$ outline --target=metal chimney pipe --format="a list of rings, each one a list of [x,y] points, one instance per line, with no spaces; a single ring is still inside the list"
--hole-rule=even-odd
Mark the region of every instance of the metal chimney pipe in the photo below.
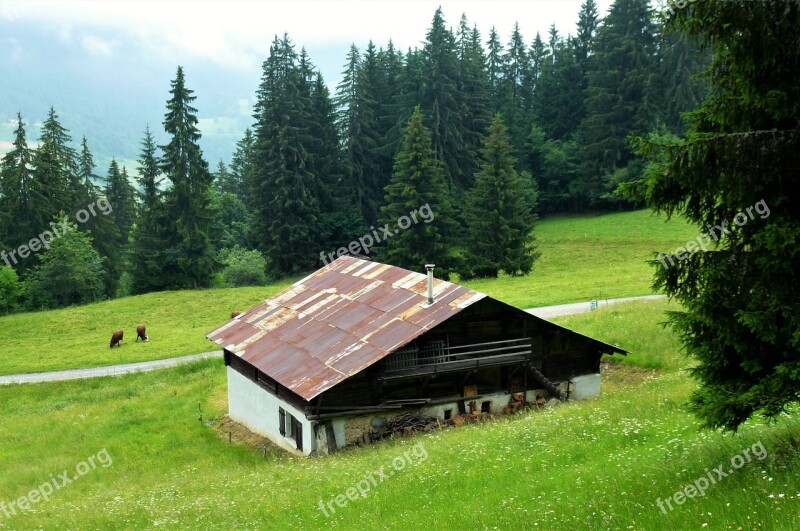
[[[428,305],[432,305],[434,303],[433,290],[433,279],[434,281],[433,272],[435,264],[426,264],[425,266],[427,271],[428,281],[428,286],[427,301]]]

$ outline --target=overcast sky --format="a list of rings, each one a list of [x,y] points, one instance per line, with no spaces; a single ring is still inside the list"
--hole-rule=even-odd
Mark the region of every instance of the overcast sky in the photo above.
[[[39,22],[66,39],[79,41],[89,55],[113,55],[117,44],[107,31],[114,30],[135,38],[151,53],[175,64],[191,59],[206,58],[225,66],[240,69],[257,68],[267,56],[269,43],[274,35],[288,32],[298,47],[306,46],[313,60],[316,51],[353,42],[362,45],[371,38],[380,46],[390,39],[401,49],[420,45],[436,8],[441,5],[449,25],[456,26],[462,13],[466,13],[471,24],[477,24],[484,38],[493,25],[506,43],[515,22],[519,22],[523,35],[529,44],[538,30],[544,37],[550,25],[555,23],[561,34],[574,33],[577,16],[582,0],[450,1],[407,0],[339,1],[234,1],[224,2],[202,1],[62,1],[0,0],[0,16],[8,22],[20,21]],[[601,18],[605,13],[612,0],[597,0]]]
[[[539,31],[545,39],[552,23],[562,36],[574,32],[582,0],[371,0],[220,1],[186,0],[96,0],[88,1],[0,0],[0,155],[10,149],[18,110],[35,126],[43,120],[47,110],[52,104],[76,139],[87,134],[103,163],[111,156],[132,159],[138,148],[138,138],[146,124],[154,124],[157,136],[169,85],[178,64],[187,68],[187,85],[196,91],[204,149],[211,160],[228,159],[244,128],[251,125],[255,93],[273,36],[288,33],[299,51],[303,46],[324,77],[332,93],[340,81],[350,43],[355,43],[362,51],[370,39],[381,48],[391,39],[400,50],[421,46],[436,9],[441,5],[447,24],[455,29],[463,12],[471,25],[477,25],[485,42],[491,28],[495,26],[503,44],[507,43],[516,21],[528,46]],[[614,0],[596,0],[601,19]],[[37,131],[29,130],[29,139],[37,138]]]

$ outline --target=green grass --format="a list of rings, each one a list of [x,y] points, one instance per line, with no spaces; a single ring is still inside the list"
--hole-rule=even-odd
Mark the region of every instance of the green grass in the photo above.
[[[225,322],[233,310],[246,310],[291,284],[287,281],[266,287],[260,287],[155,293],[59,310],[10,315],[0,318],[0,338],[4,347],[0,356],[0,374],[9,374],[117,364],[166,358],[214,350],[218,347],[204,337],[214,327]],[[125,334],[121,347],[109,348],[109,342],[113,331],[122,328]],[[146,343],[136,342],[136,325],[140,323],[145,323],[150,340]]]
[[[9,374],[108,365],[173,357],[212,350],[216,346],[203,338],[207,332],[225,321],[233,309],[245,310],[286,287],[289,280],[268,287],[156,293],[60,310],[13,315],[0,318],[0,340],[5,347],[0,357],[0,374]],[[468,286],[521,308],[612,297],[624,297],[651,293],[652,269],[646,262],[656,250],[670,251],[696,234],[696,230],[680,220],[669,221],[643,211],[593,216],[551,218],[539,223],[536,233],[542,255],[531,275],[466,282]],[[113,330],[124,328],[126,338],[121,348],[109,349],[108,343]],[[146,323],[151,341],[146,344],[134,344],[137,323]]]
[[[678,311],[681,307],[676,303],[661,299],[657,300],[635,301],[603,307],[593,312],[555,318],[554,322],[581,333],[628,350],[630,354],[626,357],[614,356],[617,360],[647,368],[660,369],[676,369],[690,367],[690,362],[680,351],[680,346],[676,336],[670,329],[663,326],[667,319],[666,311]]]
[[[653,345],[645,339],[672,334],[657,327],[665,305],[659,301],[633,306],[641,321],[621,330],[605,323],[630,307],[572,318],[569,322],[632,351],[627,364],[609,363],[601,397],[545,410],[345,451],[327,458],[301,458],[229,444],[204,422],[225,413],[225,371],[219,359],[161,372],[115,378],[0,388],[0,464],[0,502],[9,502],[105,448],[114,462],[109,468],[97,468],[22,515],[0,518],[0,526],[14,529],[45,528],[127,529],[152,527],[221,529],[244,528],[539,529],[732,529],[796,529],[800,516],[800,463],[797,419],[787,415],[772,427],[753,420],[735,436],[698,431],[698,423],[684,408],[693,385],[682,368],[669,368],[658,372],[634,366],[640,358],[647,365],[663,356],[675,356],[666,342]],[[760,439],[769,455],[762,461],[754,461],[709,488],[705,497],[691,499],[664,516],[655,504]],[[318,509],[318,500],[329,500],[382,466],[390,468],[393,459],[420,443],[429,458],[394,475],[328,518]],[[198,421],[198,405],[202,408],[204,423]],[[666,368],[681,363],[665,360]]]
[[[589,300],[650,294],[654,269],[645,262],[652,259],[655,252],[668,252],[696,237],[699,229],[675,217],[667,223],[665,216],[657,216],[646,210],[591,216],[549,218],[538,224],[534,232],[541,255],[530,276],[468,281],[463,284],[518,307],[525,308]]]

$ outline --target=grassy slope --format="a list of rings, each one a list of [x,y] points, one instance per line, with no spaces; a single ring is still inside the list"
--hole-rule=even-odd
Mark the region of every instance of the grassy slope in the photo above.
[[[710,529],[797,529],[800,500],[800,479],[796,419],[785,418],[772,427],[752,421],[735,437],[700,432],[684,404],[693,385],[682,369],[666,369],[661,375],[625,364],[611,364],[601,398],[566,404],[553,410],[524,414],[347,451],[328,458],[300,459],[280,453],[267,453],[227,443],[196,417],[201,403],[205,419],[225,412],[225,379],[221,362],[217,360],[177,369],[121,378],[0,388],[0,464],[0,501],[11,501],[105,447],[113,459],[112,467],[96,469],[28,512],[0,522],[0,528],[236,528],[323,528],[358,529],[366,527],[446,529],[482,528],[521,529],[699,529],[707,523]],[[629,361],[663,359],[663,367],[681,365],[674,336],[659,329],[665,303],[652,302],[570,318],[570,325],[633,350]],[[666,497],[760,439],[770,455],[766,460],[749,464],[712,487],[704,498],[693,499],[663,516],[654,501]],[[355,500],[328,519],[317,507],[318,501],[331,499],[419,442],[424,446],[428,459],[375,486],[367,497]],[[607,324],[633,307],[638,324],[620,329]]]
[[[519,307],[526,308],[587,300],[642,295],[652,293],[653,268],[645,262],[653,258],[653,253],[670,251],[696,237],[698,230],[678,218],[667,222],[665,216],[656,216],[646,210],[632,212],[578,217],[559,217],[547,219],[538,225],[535,233],[541,256],[528,277],[503,277],[499,279],[469,281],[464,284]]]
[[[0,374],[8,374],[107,365],[164,358],[207,351],[216,347],[204,338],[206,332],[225,321],[233,309],[245,310],[290,284],[286,281],[270,287],[158,293],[61,310],[0,317],[0,340],[5,347],[0,355]],[[671,250],[695,235],[696,230],[678,219],[666,223],[663,217],[655,217],[648,210],[596,216],[550,218],[540,223],[536,231],[542,256],[531,276],[467,282],[467,285],[522,308],[608,297],[621,297],[651,293],[652,268],[644,262],[657,250]],[[151,343],[133,345],[135,325],[141,322],[147,324]],[[107,345],[112,332],[122,326],[127,337],[121,348],[110,350]]]
[[[0,338],[4,347],[0,356],[0,374],[9,374],[116,364],[165,358],[213,350],[218,347],[204,338],[206,333],[229,318],[232,309],[245,310],[287,286],[289,281],[267,287],[155,293],[58,310],[6,316],[0,319]],[[123,328],[125,336],[121,347],[109,348],[111,333],[118,328]],[[138,323],[146,323],[150,341],[135,343],[136,335],[135,328]]]

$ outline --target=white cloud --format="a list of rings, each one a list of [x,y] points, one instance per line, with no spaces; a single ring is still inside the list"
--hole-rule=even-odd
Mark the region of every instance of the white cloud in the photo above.
[[[116,44],[113,42],[108,41],[94,35],[87,34],[82,37],[81,42],[82,47],[91,54],[105,56],[111,55],[112,51]]]
[[[550,24],[555,23],[561,34],[574,33],[578,13],[582,0],[505,0],[483,1],[455,0],[386,0],[376,1],[356,0],[232,1],[226,2],[204,1],[66,1],[20,2],[16,0],[2,0],[4,11],[17,17],[56,23],[61,29],[63,39],[72,39],[72,24],[134,33],[147,51],[175,62],[186,56],[204,57],[226,66],[250,70],[266,57],[272,37],[287,32],[298,46],[306,46],[310,51],[331,45],[339,46],[353,42],[363,46],[370,39],[383,46],[390,38],[399,49],[421,46],[435,9],[441,5],[448,24],[455,28],[463,11],[472,25],[476,23],[484,38],[494,25],[505,42],[517,20],[526,41],[531,42],[537,31],[545,35]],[[598,0],[601,17],[613,0]],[[92,53],[112,51],[90,41]]]

